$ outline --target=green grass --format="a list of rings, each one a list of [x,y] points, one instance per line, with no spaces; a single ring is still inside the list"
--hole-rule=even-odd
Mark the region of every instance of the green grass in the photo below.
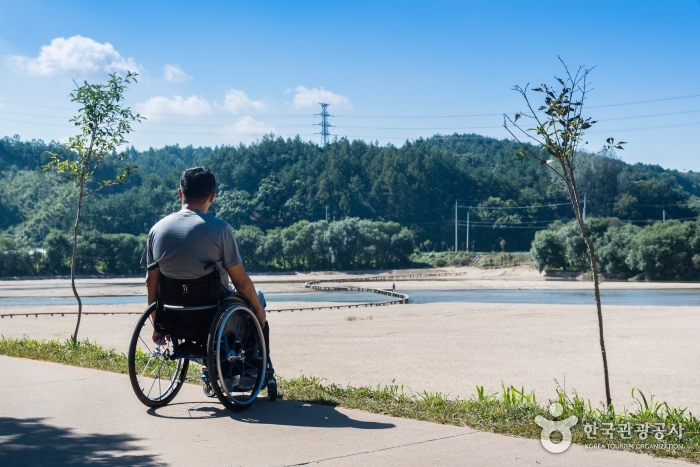
[[[482,252],[478,253],[461,251],[459,252],[446,251],[442,252],[421,252],[415,253],[411,256],[411,260],[417,265],[423,265],[427,267],[468,266],[488,269],[510,267],[533,264],[532,260],[528,252]]]
[[[476,387],[476,394],[467,399],[453,399],[442,393],[407,394],[402,386],[394,385],[358,388],[325,383],[322,379],[302,375],[291,379],[278,377],[279,394],[284,398],[307,402],[358,409],[370,412],[443,424],[467,426],[486,431],[530,438],[540,438],[541,429],[533,422],[536,415],[552,418],[537,400],[534,393],[504,385],[499,393],[487,393],[483,387]],[[575,395],[571,398],[558,389],[558,401],[564,408],[560,419],[575,415],[580,421],[572,430],[574,444],[617,444],[617,448],[666,457],[676,457],[700,463],[700,421],[686,409],[673,408],[664,403],[648,398],[640,390],[632,389],[632,397],[636,401],[632,410],[605,410],[593,408],[590,402]],[[104,349],[97,344],[86,341],[78,343],[21,339],[8,339],[3,337],[0,341],[0,354],[17,357],[48,361],[120,373],[128,371],[126,354]],[[630,441],[622,441],[617,435],[611,440],[603,436],[600,428],[605,423],[612,423],[617,426],[631,422],[635,427],[641,424],[664,424],[667,432],[672,424],[683,424],[684,430],[682,440],[669,436],[658,442],[651,433],[645,441],[634,436]],[[583,424],[594,424],[598,425],[598,434],[589,440],[583,429]],[[190,369],[187,379],[188,383],[200,384],[199,368]],[[680,445],[680,448],[657,445],[662,443]]]
[[[362,318],[363,317],[357,317],[353,315],[352,315],[345,318],[346,321],[350,321],[351,322],[356,321],[373,320],[373,317],[371,316],[366,317]]]

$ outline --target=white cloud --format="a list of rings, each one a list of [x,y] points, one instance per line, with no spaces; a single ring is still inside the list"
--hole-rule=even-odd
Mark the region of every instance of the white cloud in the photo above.
[[[178,83],[188,80],[193,79],[189,76],[185,72],[179,65],[175,64],[166,64],[164,67],[164,79],[171,82]]]
[[[136,103],[134,107],[138,112],[149,119],[154,120],[167,116],[188,115],[195,116],[211,114],[211,105],[207,100],[199,96],[191,96],[186,99],[180,96],[175,95],[173,99],[157,96],[140,103]]]
[[[47,75],[71,72],[91,72],[104,71],[108,72],[121,71],[139,71],[139,67],[132,58],[123,58],[110,43],[106,42],[102,44],[90,38],[77,35],[67,39],[62,37],[53,39],[50,45],[43,45],[37,58],[15,55],[8,57],[7,64],[16,70],[30,74],[41,75]]]
[[[223,131],[227,134],[233,136],[249,137],[256,136],[263,136],[263,135],[276,132],[276,126],[255,120],[252,116],[243,116],[234,123],[233,124],[224,126]]]
[[[239,113],[251,111],[254,112],[260,112],[266,109],[266,104],[262,101],[254,101],[249,98],[243,90],[231,89],[226,92],[225,99],[223,106],[225,109],[233,113]]]
[[[303,86],[299,86],[293,90],[295,94],[293,100],[293,104],[295,108],[315,107],[319,105],[319,103],[327,103],[334,106],[347,109],[351,109],[352,107],[347,96],[333,93],[332,91],[326,90],[322,87],[309,89]]]

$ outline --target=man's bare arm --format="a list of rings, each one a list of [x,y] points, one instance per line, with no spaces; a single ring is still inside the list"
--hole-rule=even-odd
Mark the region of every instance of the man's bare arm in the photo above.
[[[229,275],[234,286],[238,292],[248,299],[262,327],[265,327],[266,319],[265,312],[259,300],[253,283],[242,264],[237,265],[227,269]]]
[[[160,277],[160,273],[158,269],[154,269],[150,270],[147,270],[146,281],[147,293],[147,297],[148,305],[154,303],[157,299],[159,289]]]
[[[147,300],[149,305],[156,302],[159,289],[160,277],[160,273],[158,269],[153,269],[151,270],[147,270],[146,282],[147,290]],[[152,338],[155,343],[159,345],[164,345],[167,341],[154,329]],[[150,316],[155,324],[156,316],[156,310],[154,310]]]

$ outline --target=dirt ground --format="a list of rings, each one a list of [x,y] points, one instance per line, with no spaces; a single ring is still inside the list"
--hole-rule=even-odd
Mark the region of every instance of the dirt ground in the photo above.
[[[412,393],[432,391],[465,398],[473,395],[478,384],[496,392],[502,383],[535,391],[540,401],[554,396],[558,382],[571,395],[573,390],[596,405],[604,399],[603,376],[595,306],[474,303],[430,303],[361,308],[270,313],[271,333],[271,355],[277,372],[290,378],[301,373],[325,378],[328,382],[355,385],[399,384]],[[633,387],[675,406],[688,407],[696,414],[700,409],[700,339],[700,315],[695,307],[604,306],[605,332],[613,403],[633,408],[631,392]],[[462,269],[464,276],[397,282],[397,289],[409,293],[411,289],[532,288],[556,289],[593,287],[591,283],[575,281],[549,281],[535,271]],[[75,316],[6,317],[0,321],[0,333],[6,337],[67,338],[75,326]],[[80,336],[125,352],[137,315],[88,315],[83,318]],[[0,298],[23,296],[63,296],[71,294],[66,280],[44,281],[0,281]],[[105,295],[144,294],[141,279],[94,280],[81,281],[81,290]],[[302,290],[304,281],[320,277],[309,273],[254,277],[255,283],[268,292]],[[700,284],[604,283],[603,288],[698,288]],[[144,308],[139,305],[86,306],[84,311],[139,312]],[[32,307],[32,311],[75,311],[75,306]],[[273,303],[270,309],[305,306],[309,303]],[[2,312],[29,311],[25,308],[2,307]],[[392,283],[361,283],[385,288]],[[326,274],[334,278],[342,275]]]

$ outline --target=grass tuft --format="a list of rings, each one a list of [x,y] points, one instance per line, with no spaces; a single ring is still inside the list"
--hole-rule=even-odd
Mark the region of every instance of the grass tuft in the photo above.
[[[415,394],[407,394],[404,387],[395,384],[372,387],[352,387],[325,383],[323,379],[302,375],[289,379],[278,376],[279,394],[287,399],[357,409],[375,413],[436,423],[471,427],[486,431],[538,439],[542,429],[533,422],[536,416],[552,418],[545,408],[538,403],[534,393],[503,384],[500,393],[487,393],[483,386],[476,386],[476,394],[467,399],[452,399],[447,394],[426,392]],[[563,413],[558,419],[576,416],[580,422],[572,429],[574,443],[589,445],[613,445],[617,449],[700,462],[700,421],[685,408],[672,408],[667,403],[655,401],[636,388],[631,391],[635,406],[632,410],[594,409],[589,401],[574,394],[572,398],[559,388],[557,402],[563,406]],[[48,361],[120,373],[127,373],[127,358],[125,354],[103,348],[86,340],[78,343],[21,339],[9,339],[2,337],[0,341],[0,354],[17,357]],[[642,441],[638,437],[625,441],[617,437],[611,440],[603,434],[604,424],[642,426],[650,427],[649,436]],[[679,439],[670,437],[663,440],[655,439],[652,430],[656,423],[669,429],[671,425],[683,424],[683,436]],[[187,383],[200,384],[198,364],[187,375]],[[595,423],[599,428],[595,435],[586,434],[582,425]]]
[[[344,319],[351,322],[356,321],[373,320],[373,316],[370,315],[370,316],[362,318],[363,317],[349,316]]]

